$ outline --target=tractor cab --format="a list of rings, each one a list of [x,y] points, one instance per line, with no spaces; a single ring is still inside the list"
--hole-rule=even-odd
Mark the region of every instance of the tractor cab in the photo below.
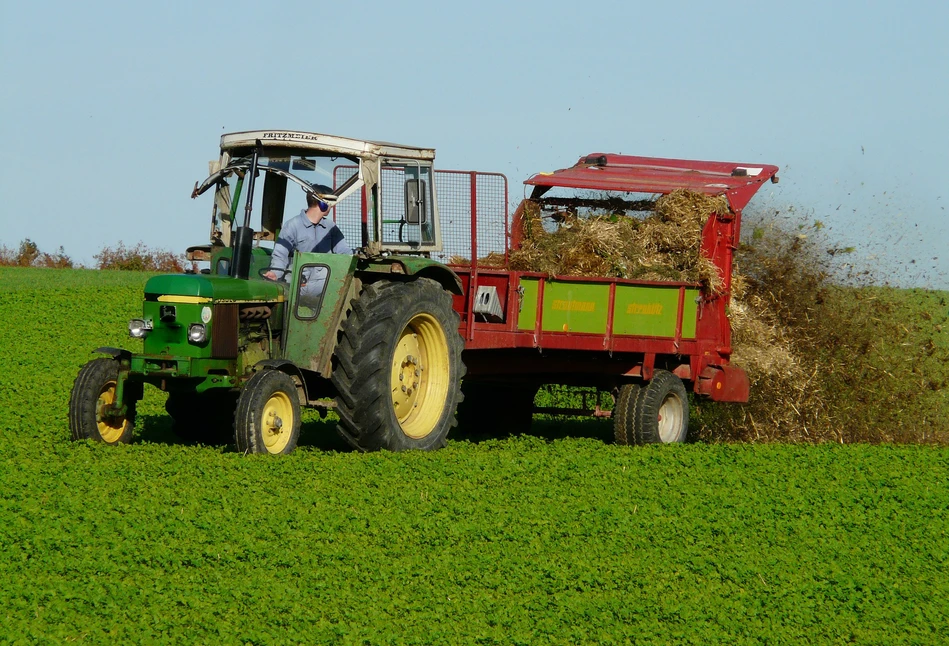
[[[256,277],[264,274],[283,224],[306,208],[306,194],[311,194],[330,205],[329,218],[337,225],[351,248],[383,253],[428,255],[442,249],[433,178],[434,150],[312,133],[285,131],[253,131],[223,135],[218,159],[209,163],[211,175],[195,186],[192,198],[214,189],[209,245],[189,248],[189,259],[211,262],[210,274]],[[244,276],[234,261],[246,262],[237,241],[249,248],[248,276]]]

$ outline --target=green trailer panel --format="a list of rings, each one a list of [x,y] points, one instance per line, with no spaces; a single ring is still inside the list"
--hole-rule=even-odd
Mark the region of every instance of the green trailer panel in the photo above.
[[[547,280],[544,284],[544,291],[542,307],[542,331],[547,332],[605,333],[609,300],[609,284],[585,284]],[[539,302],[539,279],[525,278],[520,281],[520,286],[523,290],[518,321],[518,330],[534,330]]]
[[[523,330],[534,330],[537,313],[539,284],[539,279],[520,279],[520,287],[523,291],[521,297],[521,304],[518,319],[518,329]]]
[[[569,332],[605,334],[607,325],[610,288],[608,284],[590,284],[550,281],[544,287],[542,330],[546,332]]]
[[[616,335],[675,337],[680,288],[676,286],[638,286],[618,285],[616,289],[613,330]],[[697,309],[696,300],[698,289],[686,289],[682,323],[682,338],[688,339],[695,338]]]
[[[546,332],[573,332],[605,334],[609,301],[609,285],[604,283],[586,284],[547,280],[544,285],[542,330]],[[655,286],[616,285],[613,324],[613,335],[668,337],[675,337],[680,289],[679,285]],[[539,304],[539,279],[521,278],[522,293],[518,324],[518,330],[534,330]],[[700,293],[697,288],[685,288],[682,322],[682,339],[694,339],[696,334],[697,303]]]
[[[700,290],[696,289],[686,289],[683,308],[682,331],[682,338],[687,339],[694,339],[696,335],[698,304],[701,298]]]

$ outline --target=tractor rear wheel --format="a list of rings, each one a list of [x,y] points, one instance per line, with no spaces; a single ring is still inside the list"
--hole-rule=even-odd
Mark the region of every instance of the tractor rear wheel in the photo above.
[[[689,408],[687,392],[681,379],[670,372],[663,370],[656,370],[651,381],[642,388],[634,410],[633,425],[635,444],[658,443],[678,443],[685,442],[688,434]]]
[[[166,411],[173,418],[173,430],[183,441],[210,444],[226,443],[233,434],[234,415],[238,397],[237,393],[221,389],[203,393],[183,392],[171,392],[165,404]]]
[[[335,354],[332,381],[337,391],[338,432],[354,447],[363,451],[386,450],[433,450],[443,446],[450,428],[456,424],[455,411],[461,397],[459,385],[465,371],[461,356],[463,341],[458,332],[459,317],[453,309],[451,296],[435,281],[421,278],[408,283],[380,281],[364,287],[343,327]]]
[[[300,430],[301,416],[298,391],[295,383],[288,375],[277,370],[264,370],[254,374],[244,386],[238,399],[234,417],[235,440],[238,451],[245,453],[272,454],[289,454],[296,446]]]
[[[89,362],[80,369],[71,392],[69,404],[69,424],[73,439],[78,440],[90,439],[112,445],[130,442],[134,426],[137,402],[133,400],[127,401],[124,415],[115,415],[110,413],[109,408],[116,403],[116,395],[119,370],[119,364],[116,360],[108,358],[99,358]]]

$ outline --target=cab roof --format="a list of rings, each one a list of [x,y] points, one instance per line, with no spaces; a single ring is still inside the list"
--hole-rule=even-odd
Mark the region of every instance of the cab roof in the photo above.
[[[768,165],[641,157],[607,153],[593,153],[580,158],[574,166],[549,173],[539,173],[526,180],[525,184],[535,186],[534,197],[538,197],[553,187],[659,194],[667,194],[677,189],[685,189],[711,195],[725,194],[733,210],[741,210],[766,181],[777,181],[778,166]]]
[[[358,140],[339,136],[308,132],[285,130],[259,130],[224,134],[221,138],[221,151],[252,148],[258,140],[266,148],[280,147],[301,150],[311,150],[315,152],[328,152],[362,158],[403,158],[424,161],[433,161],[435,154],[434,149],[410,146],[385,142]]]

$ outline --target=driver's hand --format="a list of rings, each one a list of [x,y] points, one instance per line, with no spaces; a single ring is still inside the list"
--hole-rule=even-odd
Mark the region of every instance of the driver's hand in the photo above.
[[[265,278],[270,279],[268,280],[276,281],[277,279],[276,273],[273,271],[269,271],[263,274]]]

